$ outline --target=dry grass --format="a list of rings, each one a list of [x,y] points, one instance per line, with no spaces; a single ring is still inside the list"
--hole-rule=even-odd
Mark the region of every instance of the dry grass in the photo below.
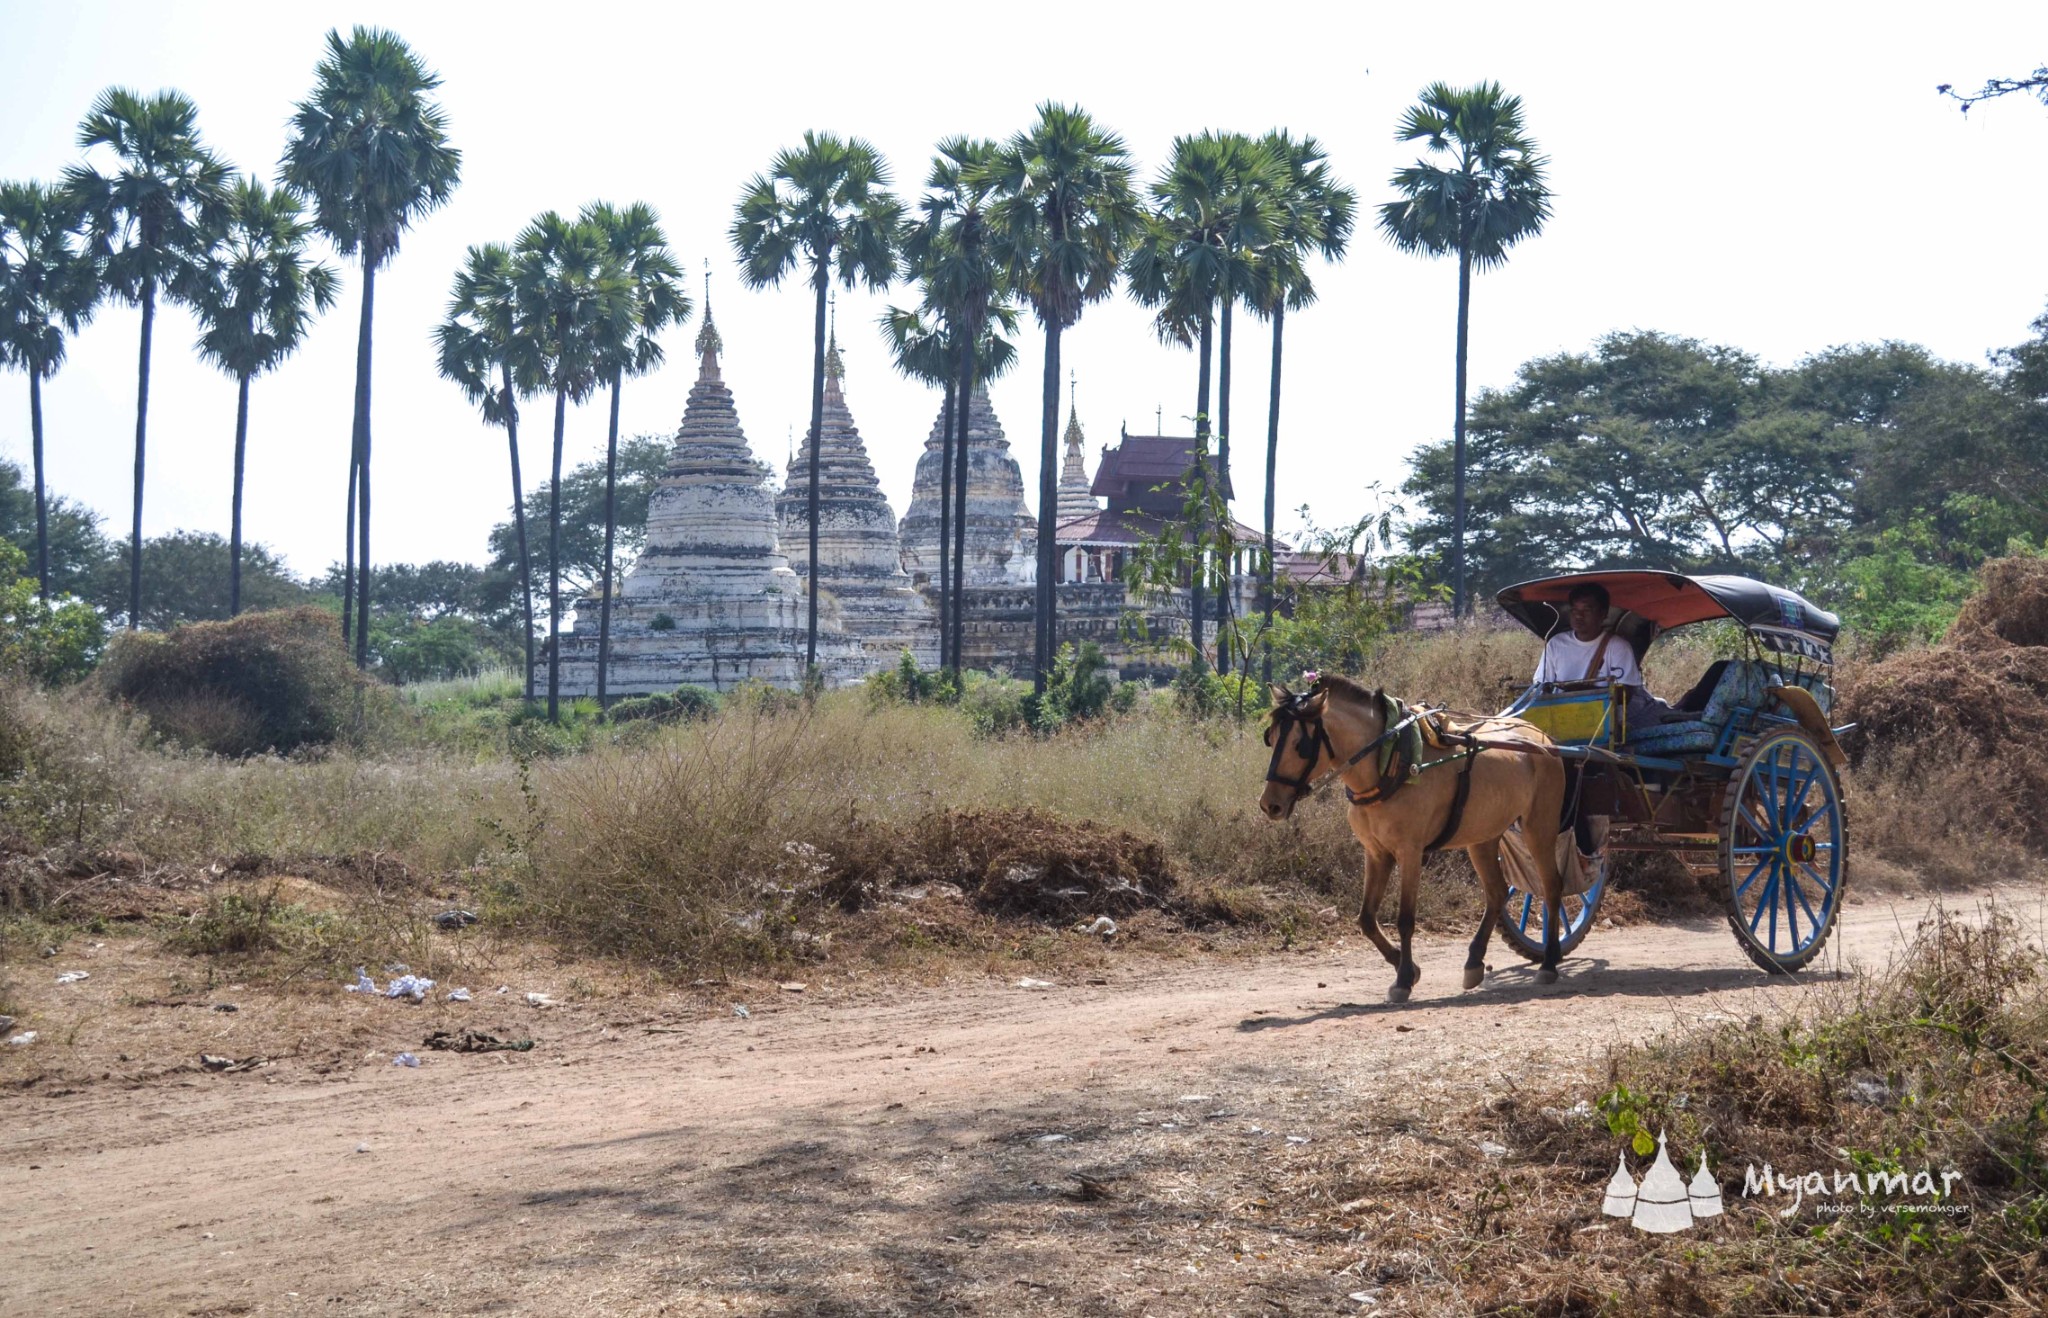
[[[930,940],[936,950],[1001,941],[978,920],[997,914],[1051,928],[1092,905],[1068,899],[1020,903],[996,892],[1014,869],[1052,893],[1140,882],[1163,931],[1231,925],[1288,940],[1337,933],[1355,914],[1361,858],[1335,793],[1305,803],[1285,825],[1269,824],[1255,809],[1266,757],[1254,724],[1182,719],[1162,702],[1052,735],[981,736],[958,709],[872,703],[862,691],[832,692],[817,703],[733,701],[717,717],[677,726],[593,724],[577,733],[590,749],[517,760],[466,737],[435,745],[427,715],[374,750],[341,748],[234,759],[178,750],[89,692],[55,694],[0,692],[0,826],[6,837],[0,903],[22,906],[69,896],[83,914],[196,913],[215,875],[406,871],[424,888],[463,893],[503,925],[677,973],[819,957],[832,942],[876,951]],[[1976,882],[2033,864],[2021,793],[2000,788],[2032,751],[2017,745],[1995,758],[1954,748],[1939,724],[1926,737],[1904,724],[1849,780],[1858,883]],[[1361,678],[1408,698],[1492,710],[1534,665],[1536,640],[1522,633],[1471,628],[1441,635],[1393,635]],[[1654,865],[1623,876],[1612,915],[1694,914],[1706,909],[1691,879]],[[1424,924],[1467,929],[1479,912],[1466,861],[1438,857],[1424,876]],[[1675,693],[1732,642],[1706,627],[1681,634],[1652,652],[1651,685]],[[949,866],[975,918],[938,920],[894,901],[893,890],[929,883]],[[152,906],[150,888],[179,894]]]

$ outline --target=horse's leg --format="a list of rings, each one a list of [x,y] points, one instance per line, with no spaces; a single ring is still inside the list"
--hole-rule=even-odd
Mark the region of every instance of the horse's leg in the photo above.
[[[1493,931],[1501,916],[1508,888],[1499,863],[1499,839],[1467,848],[1467,854],[1480,880],[1485,907],[1479,928],[1470,946],[1465,967],[1463,987],[1468,990],[1477,987],[1483,980],[1485,973],[1485,956]]]
[[[1390,1001],[1406,1002],[1413,986],[1420,979],[1420,971],[1412,956],[1412,942],[1415,924],[1423,859],[1423,853],[1418,850],[1399,855],[1400,887],[1397,927],[1401,939],[1396,980],[1388,995]]]
[[[1391,854],[1377,852],[1368,846],[1366,853],[1364,896],[1359,921],[1362,932],[1380,951],[1389,964],[1398,964],[1397,953],[1378,924],[1376,914],[1384,896],[1386,885],[1393,871],[1394,862]]]
[[[1539,983],[1549,984],[1557,982],[1560,951],[1562,880],[1556,861],[1555,830],[1548,833],[1537,821],[1560,819],[1564,793],[1564,776],[1562,763],[1537,761],[1538,779],[1532,792],[1530,814],[1524,816],[1524,827],[1532,847],[1538,885],[1545,912],[1544,954],[1536,978]]]

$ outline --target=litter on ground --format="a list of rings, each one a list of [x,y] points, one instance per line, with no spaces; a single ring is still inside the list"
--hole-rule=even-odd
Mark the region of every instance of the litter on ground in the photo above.
[[[420,1067],[420,1059],[414,1054],[410,1052],[402,1052],[395,1055],[392,1060],[394,1065],[412,1068]]]
[[[56,979],[56,984],[67,984],[87,980],[90,976],[89,972],[78,970],[63,972]]]

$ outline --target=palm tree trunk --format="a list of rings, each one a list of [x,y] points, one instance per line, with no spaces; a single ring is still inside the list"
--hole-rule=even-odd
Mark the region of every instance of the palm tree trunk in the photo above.
[[[949,378],[944,385],[942,413],[942,478],[940,488],[940,522],[937,573],[940,636],[939,667],[943,670],[949,666],[951,634],[948,626],[951,576],[948,570],[948,561],[952,546],[951,492],[954,472],[955,381]]]
[[[32,449],[37,527],[37,568],[40,600],[48,601],[50,591],[43,424],[40,389],[41,372],[32,365],[29,371],[32,432]]]
[[[525,667],[523,685],[524,701],[530,705],[534,698],[535,667],[533,598],[517,428],[518,416],[509,363],[500,362],[505,398],[519,576],[523,601]]]
[[[1471,259],[1468,246],[1461,244],[1460,253],[1456,351],[1456,381],[1457,407],[1454,432],[1454,505],[1452,538],[1453,618],[1461,621],[1466,615],[1466,594],[1465,533],[1466,525],[1466,420],[1468,333],[1471,278]]]
[[[1270,685],[1272,678],[1271,634],[1274,623],[1275,593],[1274,546],[1275,541],[1277,449],[1281,394],[1282,345],[1285,300],[1275,306],[1269,396],[1268,438],[1265,469],[1264,528],[1265,557],[1263,592],[1264,619],[1262,681]]]
[[[372,453],[371,398],[372,329],[377,248],[374,242],[365,244],[363,301],[359,331],[357,370],[357,404],[359,411],[358,499],[359,503],[358,560],[359,581],[356,596],[356,661],[359,669],[367,668],[369,643],[372,566],[370,546]]]
[[[605,525],[600,606],[599,644],[596,690],[600,710],[607,707],[607,670],[609,655],[609,630],[611,607],[615,521],[616,453],[618,437],[622,376],[615,373],[612,385],[606,468]]]
[[[952,584],[952,654],[956,673],[964,667],[964,583],[966,575],[965,544],[966,507],[970,452],[971,410],[974,387],[974,362],[972,346],[980,332],[976,329],[970,333],[962,350],[961,374],[958,395],[960,399],[958,455],[954,477],[953,555],[954,573]]]
[[[1233,298],[1226,296],[1222,301],[1219,334],[1217,380],[1217,459],[1216,468],[1221,486],[1227,490],[1229,485],[1231,430],[1231,362]]]
[[[156,290],[154,281],[145,281],[142,290],[142,316],[139,355],[137,410],[133,480],[133,505],[130,552],[130,584],[128,630],[139,630],[141,601],[142,521],[145,471],[147,405]]]
[[[1055,652],[1057,547],[1056,541],[1059,375],[1061,329],[1056,320],[1047,326],[1043,384],[1037,556],[1037,599],[1034,659],[1034,692],[1044,694]]]
[[[816,297],[814,324],[814,358],[807,501],[808,536],[807,619],[806,667],[804,677],[806,689],[817,666],[819,538],[822,424],[827,314],[827,265],[821,256],[814,277]]]
[[[240,609],[242,517],[250,376],[244,374],[239,377],[237,418],[234,451],[230,547],[230,618],[238,616]]]
[[[1199,339],[1198,403],[1196,418],[1197,451],[1199,455],[1210,435],[1210,408],[1213,337],[1213,318],[1205,308]],[[1197,664],[1206,664],[1204,567],[1202,557],[1207,527],[1198,523],[1196,530],[1197,540],[1191,576],[1191,640]],[[1206,456],[1198,456],[1193,476],[1198,494],[1206,498]]]
[[[559,638],[562,612],[560,605],[560,538],[561,482],[566,414],[567,390],[558,389],[555,409],[550,504],[549,559],[550,563],[547,715],[550,722],[558,722],[560,674]]]
[[[352,646],[354,608],[353,604],[356,581],[355,575],[356,513],[358,476],[359,426],[352,426],[345,517],[344,591],[341,620],[344,649],[349,650]]]

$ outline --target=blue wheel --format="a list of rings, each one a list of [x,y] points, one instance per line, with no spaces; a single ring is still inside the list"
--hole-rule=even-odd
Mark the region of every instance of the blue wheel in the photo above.
[[[1510,840],[1503,838],[1503,872],[1508,881],[1508,893],[1498,931],[1517,954],[1529,961],[1542,961],[1546,918],[1542,901],[1533,891],[1533,874],[1521,876],[1522,867],[1509,858]],[[1562,924],[1559,934],[1560,956],[1572,953],[1594,923],[1610,872],[1609,858],[1603,853],[1582,892],[1567,892],[1560,901]]]
[[[1720,845],[1720,868],[1731,929],[1749,957],[1770,973],[1791,973],[1804,967],[1820,953],[1839,913],[1845,869],[1846,833],[1838,781],[1820,748],[1805,731],[1788,727],[1765,734],[1750,748],[1731,779],[1724,800]]]

